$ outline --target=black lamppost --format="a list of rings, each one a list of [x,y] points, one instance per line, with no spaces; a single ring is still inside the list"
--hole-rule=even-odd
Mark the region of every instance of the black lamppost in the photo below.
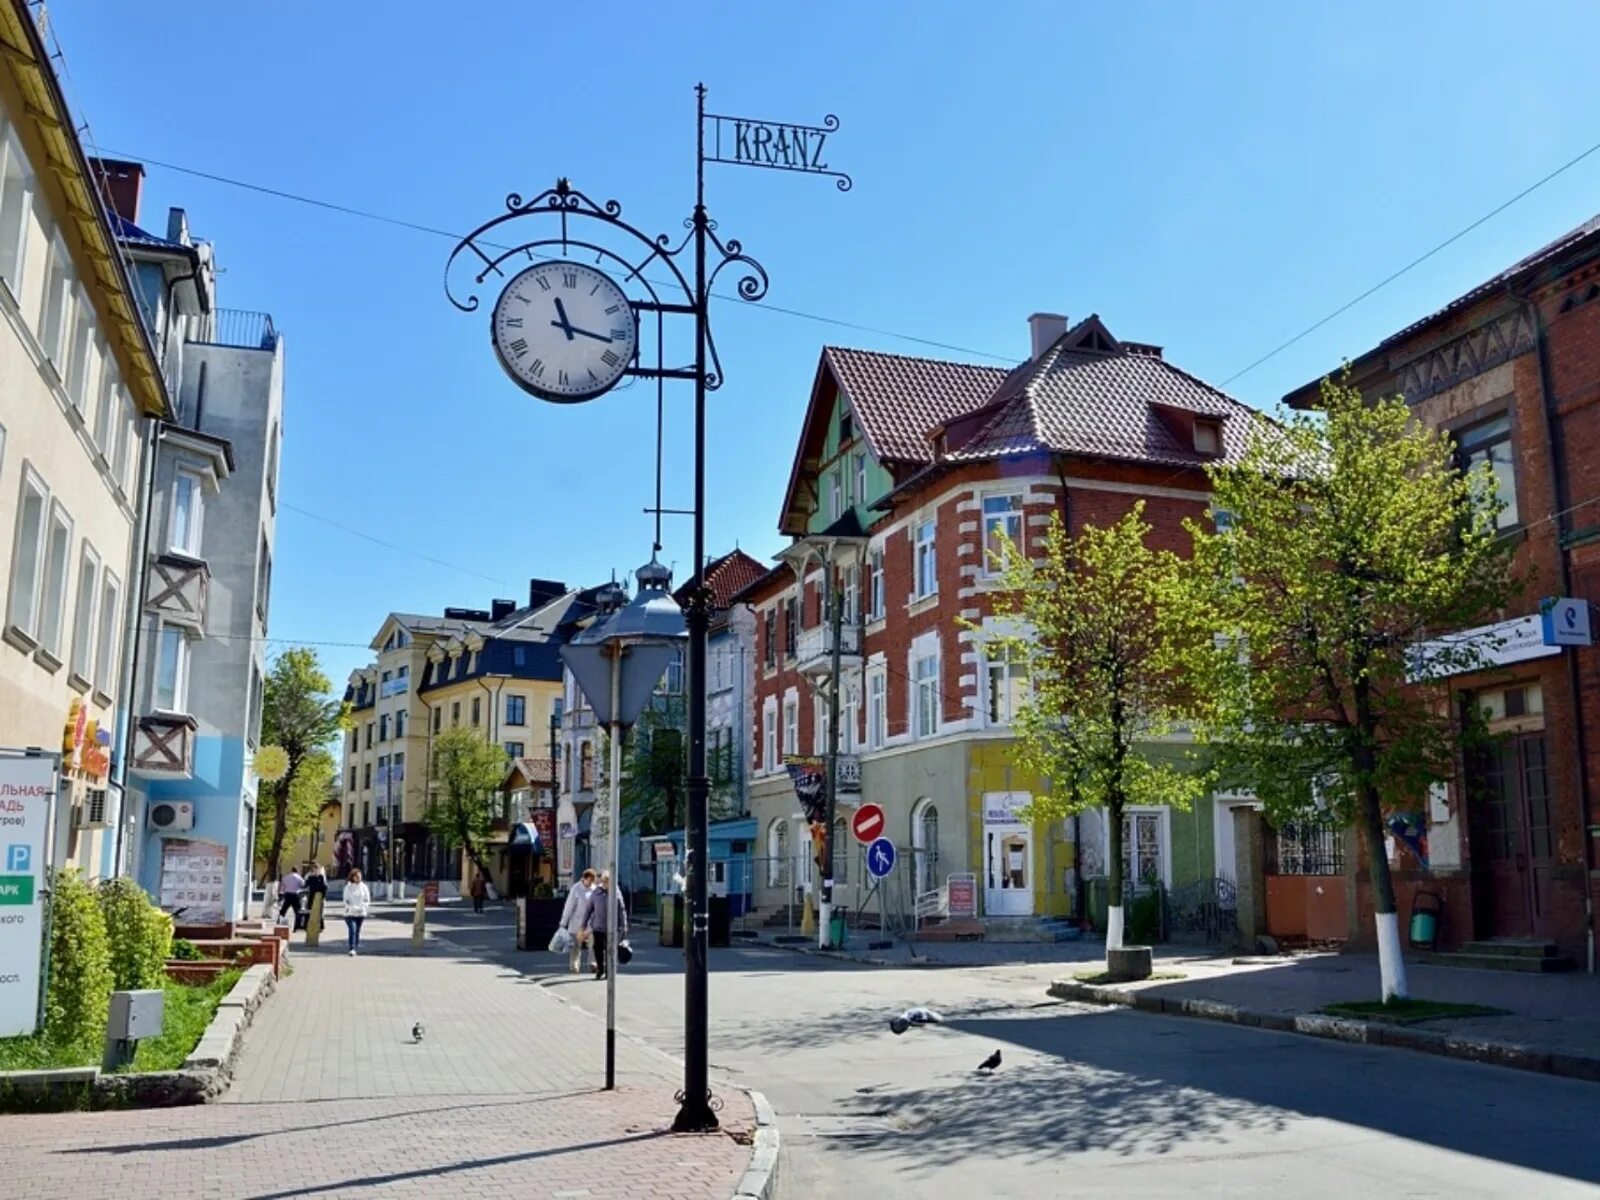
[[[476,290],[494,276],[503,286],[491,312],[490,341],[504,370],[518,386],[545,401],[576,404],[600,396],[626,377],[656,381],[658,414],[662,412],[666,380],[694,383],[693,504],[689,510],[664,509],[656,502],[657,531],[663,513],[692,516],[694,580],[684,618],[689,640],[686,897],[690,911],[685,953],[685,1077],[675,1131],[713,1130],[718,1124],[708,1082],[708,780],[706,769],[706,665],[710,610],[704,579],[705,453],[706,395],[723,384],[721,364],[708,316],[712,291],[721,272],[736,263],[745,270],[735,288],[742,301],[761,301],[768,289],[767,273],[733,238],[722,239],[704,203],[704,167],[715,162],[832,177],[841,192],[853,186],[849,176],[827,166],[826,145],[840,122],[831,114],[817,127],[707,113],[705,87],[697,84],[696,197],[685,238],[651,237],[622,218],[622,206],[612,199],[598,204],[564,180],[529,200],[514,192],[506,197],[506,211],[462,238],[446,262],[445,294],[460,311],[471,313],[481,308]],[[694,321],[693,366],[666,361],[666,321],[686,316]],[[505,227],[527,219],[546,227],[523,240]],[[692,248],[693,266],[687,275],[680,260]],[[621,270],[621,284],[599,268]]]

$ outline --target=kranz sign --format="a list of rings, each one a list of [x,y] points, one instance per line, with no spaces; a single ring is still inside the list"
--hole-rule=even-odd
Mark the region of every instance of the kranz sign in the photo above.
[[[854,183],[848,174],[829,168],[826,153],[827,138],[840,127],[839,119],[831,114],[825,116],[820,127],[709,113],[702,119],[711,126],[711,137],[705,161],[824,175],[835,179],[838,190],[849,191]]]

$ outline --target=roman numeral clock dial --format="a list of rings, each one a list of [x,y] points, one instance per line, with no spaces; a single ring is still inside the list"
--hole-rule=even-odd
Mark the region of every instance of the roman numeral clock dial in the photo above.
[[[576,403],[601,395],[621,380],[636,355],[638,321],[623,291],[608,275],[592,267],[563,260],[537,264],[517,274],[504,288],[495,306],[491,323],[491,340],[503,368],[519,386],[541,399],[561,403]]]

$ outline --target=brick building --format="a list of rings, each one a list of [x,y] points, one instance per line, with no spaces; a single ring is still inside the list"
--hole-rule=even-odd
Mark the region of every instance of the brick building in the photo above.
[[[1496,617],[1496,668],[1452,679],[1454,698],[1487,708],[1491,731],[1505,735],[1492,752],[1459,763],[1456,777],[1430,800],[1428,819],[1430,870],[1424,872],[1408,852],[1391,857],[1402,915],[1420,889],[1444,898],[1443,942],[1448,948],[1490,938],[1529,939],[1593,965],[1593,906],[1600,897],[1594,793],[1600,781],[1600,657],[1595,650],[1545,646],[1538,626],[1541,597],[1600,597],[1600,300],[1600,217],[1595,217],[1355,359],[1351,379],[1366,395],[1402,394],[1420,420],[1454,435],[1463,465],[1490,462],[1505,506],[1499,518],[1505,536],[1517,540],[1517,566],[1531,575],[1519,603]],[[1359,867],[1350,927],[1358,943],[1372,939],[1370,886]],[[1285,397],[1290,404],[1314,404],[1316,384]]]
[[[757,615],[751,806],[759,832],[757,906],[781,905],[812,880],[804,823],[784,759],[827,752],[827,708],[816,682],[831,674],[831,632],[825,624],[825,572],[815,554],[802,562],[801,544],[834,556],[844,597],[840,750],[860,760],[859,794],[883,805],[910,884],[918,895],[942,888],[952,873],[974,873],[978,910],[988,918],[1075,914],[1080,882],[1103,873],[1107,833],[1099,819],[1025,824],[1016,813],[1041,787],[1012,765],[1010,721],[1027,688],[1022,666],[988,653],[982,628],[992,620],[994,579],[985,549],[1003,535],[1030,549],[1055,511],[1074,529],[1113,522],[1142,498],[1157,544],[1186,553],[1182,521],[1208,512],[1207,464],[1239,457],[1256,414],[1168,362],[1157,347],[1118,340],[1094,315],[1069,329],[1065,318],[1041,313],[1030,318],[1032,355],[1013,370],[830,347],[822,352],[781,512],[779,530],[796,540],[785,560],[741,594]],[[1174,887],[1232,873],[1231,824],[1209,808],[1183,814],[1157,808],[1129,812],[1130,867],[1136,877]],[[863,903],[868,883],[843,822],[857,798],[842,789],[834,868],[836,903]]]

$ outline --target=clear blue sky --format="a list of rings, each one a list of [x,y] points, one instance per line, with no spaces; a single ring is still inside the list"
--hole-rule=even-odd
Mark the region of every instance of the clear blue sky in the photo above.
[[[1535,19],[1512,18],[1504,4],[831,4],[741,5],[418,3],[144,5],[124,0],[49,0],[74,106],[100,146],[463,232],[497,212],[507,191],[536,192],[562,174],[653,230],[678,232],[692,201],[693,82],[705,80],[715,109],[797,122],[840,115],[829,156],[856,179],[847,195],[816,179],[711,167],[712,213],[770,268],[772,303],[1019,359],[1029,311],[1099,312],[1117,335],[1164,345],[1172,361],[1216,384],[1599,140],[1600,110],[1583,48],[1600,44],[1600,7],[1542,4]],[[535,402],[505,379],[488,349],[486,316],[456,313],[439,287],[449,242],[151,167],[145,221],[159,232],[172,204],[218,249],[224,305],[271,311],[289,342],[284,501],[480,575],[381,548],[289,509],[280,514],[272,636],[364,645],[388,610],[428,611],[522,594],[530,574],[591,583],[648,557],[654,394],[642,386],[568,409]],[[820,346],[832,342],[917,354],[915,344],[724,303],[716,318],[730,382],[712,403],[709,548],[775,552],[777,512]],[[1600,152],[1228,389],[1262,407],[1600,210]],[[669,443],[667,504],[688,501],[686,444]],[[688,571],[689,527],[672,519],[664,557]],[[365,650],[327,644],[321,654],[338,683]],[[690,408],[683,391],[670,404],[681,428]]]

